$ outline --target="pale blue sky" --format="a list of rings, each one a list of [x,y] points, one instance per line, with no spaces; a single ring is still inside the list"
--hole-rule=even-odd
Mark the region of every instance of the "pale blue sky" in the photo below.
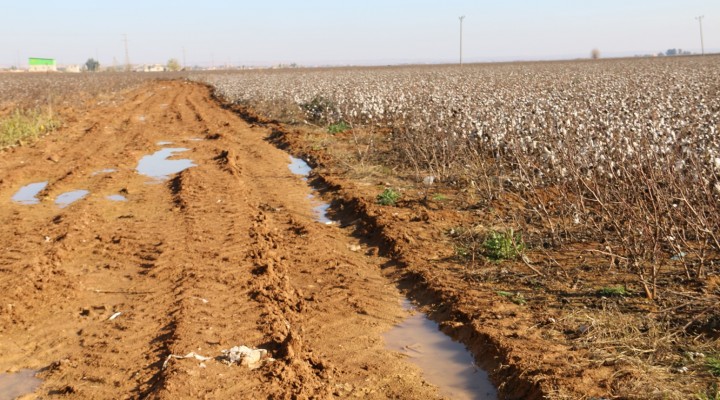
[[[466,61],[488,61],[587,57],[595,47],[605,56],[620,56],[663,51],[669,48],[680,48],[700,52],[700,33],[695,16],[704,15],[705,51],[720,51],[720,1],[716,0],[510,0],[506,1],[438,0],[312,0],[298,1],[276,0],[235,1],[63,0],[0,0],[0,67],[26,63],[29,56],[56,58],[60,64],[82,64],[90,57],[98,58],[103,65],[111,65],[114,57],[120,65],[125,61],[123,34],[127,34],[130,59],[132,63],[165,63],[171,56],[183,61],[183,47],[187,65],[266,65],[295,62],[303,65],[382,64],[440,62],[457,62],[459,49],[459,16],[464,14],[464,57]]]

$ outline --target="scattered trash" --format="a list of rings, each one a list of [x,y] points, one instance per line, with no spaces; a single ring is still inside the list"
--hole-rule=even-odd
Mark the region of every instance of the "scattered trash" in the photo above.
[[[363,248],[359,245],[350,245],[347,247],[351,250],[349,251],[357,252],[361,250]]]
[[[207,361],[213,359],[210,357],[206,357],[195,353],[195,352],[191,352],[183,356],[171,354],[167,357],[162,366],[164,370],[171,359],[184,359],[193,358],[202,362]],[[204,363],[200,363],[201,367],[203,368],[205,367]]]
[[[115,319],[121,315],[123,313],[121,312],[118,312],[114,313],[114,314],[110,316],[108,320],[111,321]]]
[[[684,258],[687,254],[688,253],[683,252],[679,252],[681,253],[675,255],[672,257],[671,258],[672,261],[679,261]]]
[[[248,367],[251,370],[259,368],[265,363],[274,361],[275,360],[267,356],[267,350],[263,349],[255,349],[244,346],[235,346],[228,350],[222,350],[223,355],[221,358],[228,364],[237,364]]]

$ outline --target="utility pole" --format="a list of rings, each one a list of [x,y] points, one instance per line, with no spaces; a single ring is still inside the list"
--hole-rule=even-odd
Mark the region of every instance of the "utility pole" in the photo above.
[[[463,63],[463,21],[465,18],[465,16],[461,16],[459,17],[460,25],[460,56],[459,61],[461,67]]]
[[[124,38],[125,58],[125,69],[128,73],[131,69],[129,56],[128,45],[127,34],[124,34]]]
[[[700,33],[701,43],[701,54],[704,55],[704,41],[703,34],[702,21],[704,17],[704,14],[703,16],[699,16],[694,19],[697,19],[699,22]]]

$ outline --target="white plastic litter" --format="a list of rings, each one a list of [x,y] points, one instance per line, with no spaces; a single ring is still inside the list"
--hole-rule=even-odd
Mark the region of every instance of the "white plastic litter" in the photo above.
[[[211,357],[207,357],[194,353],[196,352],[191,352],[183,356],[171,354],[166,359],[163,364],[162,368],[165,369],[170,359],[182,359],[193,358],[203,362],[211,359]],[[205,364],[200,364],[203,365]]]
[[[114,314],[110,316],[108,320],[111,321],[115,319],[121,315],[123,313],[121,312],[118,312],[114,313]]]
[[[229,364],[237,364],[246,366],[250,369],[253,370],[261,367],[264,362],[272,361],[273,360],[267,357],[267,350],[263,349],[255,349],[244,346],[235,346],[228,350],[222,350],[224,361]]]

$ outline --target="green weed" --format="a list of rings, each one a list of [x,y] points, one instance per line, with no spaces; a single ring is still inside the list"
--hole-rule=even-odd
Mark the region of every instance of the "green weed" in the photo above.
[[[601,296],[608,297],[626,296],[631,294],[625,286],[618,285],[616,286],[609,286],[598,289],[596,293]]]
[[[706,366],[711,374],[717,377],[720,377],[720,358],[712,357],[708,357],[706,361]]]
[[[35,139],[41,135],[56,129],[60,126],[60,122],[49,113],[42,112],[39,110],[22,110],[18,109],[6,117],[0,119],[0,147],[3,147],[15,144],[21,141]]]
[[[444,194],[435,194],[432,198],[433,201],[437,201],[439,202],[448,200],[448,197],[443,195]]]
[[[394,206],[401,196],[401,194],[393,189],[387,187],[382,193],[377,196],[377,202],[382,205],[389,206]]]
[[[717,383],[715,383],[704,393],[700,393],[695,395],[696,399],[699,400],[720,400],[720,390]]]
[[[351,126],[344,121],[340,121],[340,122],[335,123],[328,126],[328,133],[333,134],[341,133],[351,129]]]
[[[520,234],[514,232],[512,228],[504,232],[498,231],[491,231],[486,237],[483,243],[484,255],[489,258],[495,261],[516,259],[522,254],[525,249],[525,245]]]
[[[520,305],[524,305],[528,302],[527,301],[521,293],[515,293],[503,291],[497,291],[496,293],[500,296],[504,297],[508,299],[515,304]]]

